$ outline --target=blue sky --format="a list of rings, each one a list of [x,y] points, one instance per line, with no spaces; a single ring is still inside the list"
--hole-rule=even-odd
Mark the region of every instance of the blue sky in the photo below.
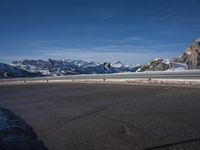
[[[200,0],[0,0],[0,61],[7,62],[11,60],[26,59],[45,59],[49,58],[62,59],[81,59],[91,61],[97,61],[101,62],[108,61],[120,60],[125,63],[132,64],[145,63],[149,60],[155,57],[160,57],[171,58],[180,55],[196,38],[200,36],[200,17],[199,12]]]

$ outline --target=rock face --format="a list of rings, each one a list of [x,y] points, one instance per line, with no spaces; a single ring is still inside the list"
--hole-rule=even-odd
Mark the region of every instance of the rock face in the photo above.
[[[188,48],[186,50],[178,60],[178,61],[182,63],[186,63],[188,65],[188,69],[200,69],[200,38],[199,38],[197,39],[196,39],[194,44]]]
[[[139,68],[138,72],[149,71],[163,71],[171,68],[171,64],[169,60],[167,59],[157,58],[153,60],[149,63],[145,65],[140,68]]]
[[[194,43],[190,47],[186,49],[184,53],[179,57],[174,58],[171,60],[159,58],[155,59],[151,61],[147,64],[142,66],[142,67],[137,70],[138,72],[149,71],[164,71],[169,69],[172,70],[181,70],[196,69],[200,69],[200,38],[197,38]]]

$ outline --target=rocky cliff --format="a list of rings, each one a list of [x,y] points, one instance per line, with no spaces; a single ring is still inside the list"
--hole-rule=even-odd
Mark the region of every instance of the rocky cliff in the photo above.
[[[171,68],[171,62],[167,59],[157,58],[153,60],[152,60],[147,64],[142,66],[142,67],[137,70],[138,72],[149,71],[163,71]]]
[[[188,69],[200,69],[200,38],[199,38],[195,40],[195,44],[194,42],[190,47],[186,49],[184,53],[176,60],[174,60],[182,63],[186,63],[188,65]]]
[[[164,71],[169,69],[172,70],[181,70],[196,69],[200,69],[200,38],[197,38],[194,43],[188,48],[185,51],[181,56],[171,59],[171,60],[160,58],[155,59],[151,61],[147,64],[142,66],[142,67],[138,69],[138,72],[149,71]]]

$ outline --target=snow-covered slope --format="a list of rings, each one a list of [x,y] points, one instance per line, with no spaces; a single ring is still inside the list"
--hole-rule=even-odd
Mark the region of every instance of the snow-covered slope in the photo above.
[[[29,72],[20,68],[6,64],[0,63],[0,78],[4,78],[19,77],[31,77],[42,76],[42,74],[36,72],[32,73],[34,72]]]

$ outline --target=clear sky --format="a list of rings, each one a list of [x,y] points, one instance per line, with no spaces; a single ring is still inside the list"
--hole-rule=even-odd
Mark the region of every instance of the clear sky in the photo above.
[[[2,62],[19,59],[45,59],[49,58],[64,59],[80,59],[99,62],[108,61],[120,60],[125,63],[132,64],[145,63],[149,60],[155,57],[160,57],[171,58],[179,55],[198,37],[200,37],[200,0],[0,0],[0,61]]]

